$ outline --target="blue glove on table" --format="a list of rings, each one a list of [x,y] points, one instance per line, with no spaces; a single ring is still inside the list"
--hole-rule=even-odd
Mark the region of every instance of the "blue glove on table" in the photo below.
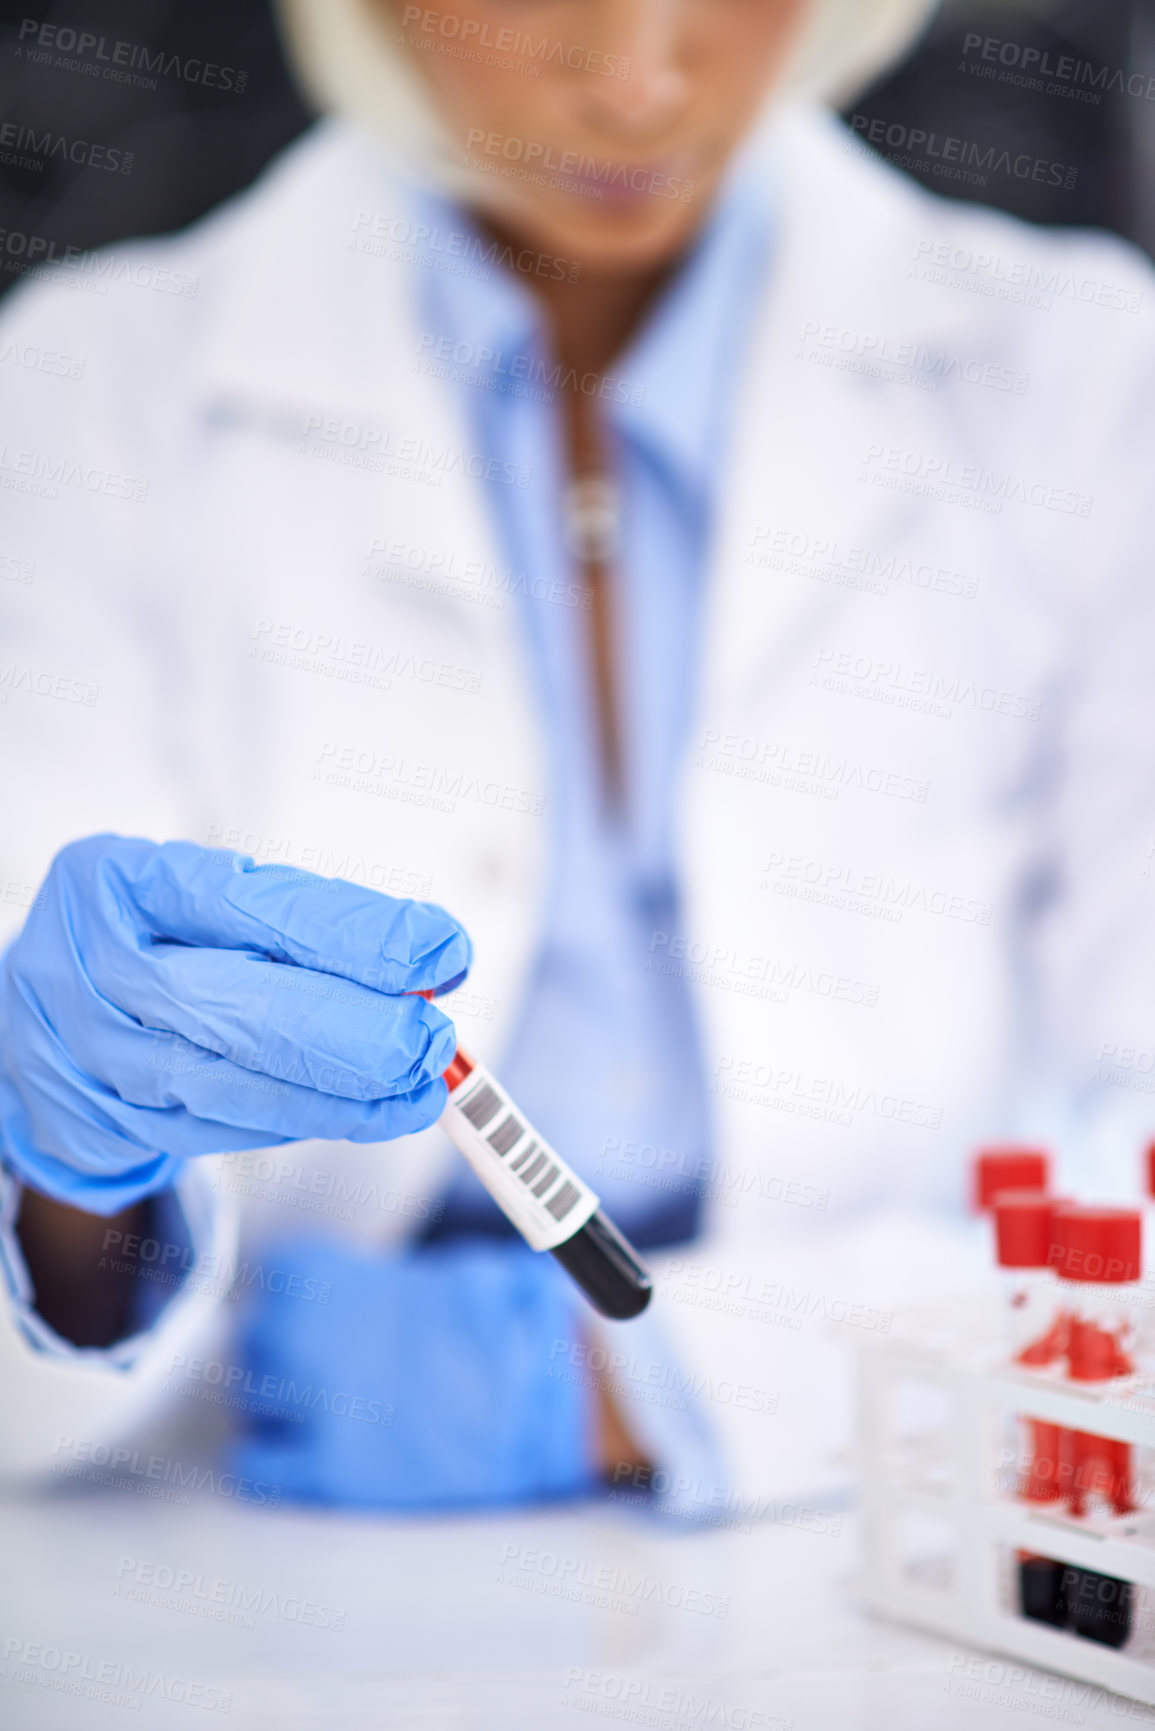
[[[277,1267],[300,1270],[309,1280],[284,1284],[280,1294],[260,1293],[243,1329],[239,1366],[227,1394],[246,1435],[235,1451],[238,1473],[279,1486],[284,1498],[327,1504],[406,1509],[509,1505],[587,1494],[596,1487],[594,1395],[590,1378],[559,1374],[558,1345],[580,1337],[583,1304],[548,1255],[535,1255],[519,1242],[474,1239],[382,1259],[314,1243],[276,1252]],[[298,1294],[325,1292],[325,1304]]]
[[[425,999],[403,994],[455,984],[471,962],[470,942],[460,926],[437,905],[392,899],[369,889],[194,844],[97,836],[69,845],[57,857],[21,932],[0,963],[0,1155],[33,1188],[92,1213],[109,1214],[171,1184],[187,1156],[268,1146],[310,1137],[377,1142],[420,1130],[438,1119],[447,1097],[441,1074],[456,1050],[453,1023]]]

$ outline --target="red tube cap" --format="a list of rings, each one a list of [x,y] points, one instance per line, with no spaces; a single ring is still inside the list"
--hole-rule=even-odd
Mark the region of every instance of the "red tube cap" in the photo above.
[[[1063,1202],[1053,1208],[1051,1238],[1047,1261],[1059,1277],[1076,1282],[1103,1284],[1123,1284],[1139,1280],[1141,1276],[1142,1246],[1142,1218],[1139,1210],[1113,1207],[1092,1207]]]
[[[1048,1255],[1051,1239],[1054,1202],[1043,1190],[1024,1190],[1001,1191],[994,1199],[992,1209],[995,1227],[996,1256],[999,1266],[1009,1268],[1044,1268],[1049,1266]]]
[[[473,1070],[474,1066],[472,1060],[458,1048],[453,1060],[442,1074],[451,1094]]]
[[[990,1147],[979,1152],[973,1163],[973,1192],[975,1204],[979,1211],[988,1210],[995,1196],[1001,1192],[1015,1190],[1046,1190],[1049,1185],[1049,1156],[1045,1151],[1026,1147]]]
[[[1146,1195],[1155,1199],[1155,1140],[1148,1144],[1145,1155],[1145,1181]]]

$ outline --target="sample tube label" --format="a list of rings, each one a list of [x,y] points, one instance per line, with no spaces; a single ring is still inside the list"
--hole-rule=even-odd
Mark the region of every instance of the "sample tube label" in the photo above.
[[[492,1074],[475,1060],[469,1074],[452,1090],[440,1123],[495,1201],[534,1250],[551,1250],[568,1241],[598,1209],[598,1197],[565,1163],[524,1118]]]

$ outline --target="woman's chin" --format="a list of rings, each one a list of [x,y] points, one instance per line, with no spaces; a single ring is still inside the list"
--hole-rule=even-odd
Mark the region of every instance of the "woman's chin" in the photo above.
[[[660,200],[652,193],[634,198],[597,199],[566,195],[549,201],[548,206],[519,201],[500,212],[500,219],[539,251],[577,262],[589,272],[647,271],[659,269],[675,260],[690,243],[711,202],[706,188],[697,188],[689,201]]]

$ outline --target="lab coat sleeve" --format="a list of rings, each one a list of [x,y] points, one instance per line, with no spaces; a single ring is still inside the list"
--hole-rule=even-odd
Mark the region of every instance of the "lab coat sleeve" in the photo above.
[[[0,1479],[24,1480],[55,1476],[91,1476],[102,1468],[115,1473],[115,1449],[146,1429],[153,1432],[169,1410],[179,1412],[182,1406],[167,1385],[173,1381],[173,1365],[210,1351],[223,1330],[226,1301],[236,1270],[236,1216],[212,1185],[205,1165],[197,1164],[184,1175],[162,1211],[154,1239],[142,1245],[136,1333],[108,1349],[77,1348],[57,1335],[34,1310],[34,1297],[15,1233],[21,1188],[17,1180],[0,1167],[0,1384],[5,1389],[4,1420],[0,1428]],[[116,1256],[115,1230],[110,1227],[108,1255]]]
[[[156,434],[157,413],[188,342],[174,341],[174,325],[188,326],[200,316],[197,303],[140,289],[126,270],[114,281],[65,271],[54,280],[24,285],[6,300],[0,321],[5,380],[0,399],[0,484],[4,522],[0,551],[0,799],[7,818],[0,834],[0,945],[14,933],[32,904],[55,851],[77,836],[106,831],[168,836],[189,829],[187,782],[166,738],[165,686],[174,680],[174,650],[149,585],[161,571],[169,442]],[[166,1264],[145,1270],[135,1335],[107,1351],[74,1348],[38,1317],[14,1230],[20,1195],[18,1182],[0,1171],[0,1375],[6,1396],[0,1434],[0,1475],[15,1479],[98,1469],[94,1463],[163,1416],[174,1356],[206,1349],[222,1326],[235,1256],[235,1215],[199,1165],[180,1181]]]
[[[56,850],[85,834],[114,831],[162,836],[183,834],[190,819],[189,772],[176,753],[173,691],[179,688],[179,647],[156,593],[171,562],[173,435],[160,432],[157,413],[172,389],[179,332],[163,340],[162,312],[183,328],[197,305],[164,306],[165,297],[113,282],[100,296],[52,281],[17,288],[0,312],[0,351],[6,362],[0,400],[0,736],[0,802],[6,815],[0,842],[0,943],[12,935],[32,902]]]
[[[1093,375],[1085,384],[1088,419],[1102,429],[1083,484],[1095,502],[1076,551],[1080,571],[1066,678],[1054,695],[1049,737],[1054,758],[1046,768],[1039,879],[1023,896],[1024,986],[1038,1031],[1037,1123],[1060,1152],[1062,1179],[1082,1194],[1133,1201],[1140,1192],[1141,1147],[1155,1134],[1155,677],[1155,590],[1151,562],[1155,446],[1150,407],[1155,384],[1155,346],[1149,330],[1132,333],[1125,350],[1095,357]]]

